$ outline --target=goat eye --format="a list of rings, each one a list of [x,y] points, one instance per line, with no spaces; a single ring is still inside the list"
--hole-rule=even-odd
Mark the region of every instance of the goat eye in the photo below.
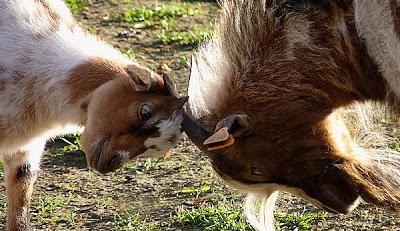
[[[250,172],[251,170],[251,174],[261,176],[262,175],[262,171],[258,168],[253,166],[252,168],[251,166]]]
[[[153,111],[151,106],[147,104],[145,104],[141,106],[140,111],[140,116],[142,120],[146,120],[150,119],[153,115]]]

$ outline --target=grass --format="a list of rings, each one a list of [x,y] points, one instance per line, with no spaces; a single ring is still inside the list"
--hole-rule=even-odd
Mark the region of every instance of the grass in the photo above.
[[[161,228],[157,225],[156,224],[148,223],[137,214],[133,214],[129,212],[124,212],[121,214],[114,214],[114,220],[115,226],[113,230],[116,231],[161,231]]]
[[[200,185],[194,185],[194,187],[188,187],[182,188],[176,191],[176,193],[181,194],[191,194],[196,196],[196,198],[198,198],[209,193],[221,192],[222,190],[220,186],[216,185],[213,177],[211,176],[208,178],[204,178],[201,183]]]
[[[206,231],[242,231],[253,230],[249,225],[243,216],[242,210],[232,205],[228,202],[229,203],[222,203],[216,206],[208,205],[204,205],[197,208],[187,209],[180,208],[177,212],[176,215],[172,216],[172,220],[185,227],[185,229],[190,229],[194,228]]]
[[[64,0],[64,1],[72,13],[72,14],[76,14],[78,13],[87,5],[87,1],[85,0]]]
[[[185,55],[181,56],[180,56],[179,60],[180,62],[180,66],[185,68],[189,68],[190,66],[190,58],[187,56],[183,56]]]
[[[81,146],[80,136],[76,134],[72,134],[64,137],[59,138],[67,144],[67,145],[63,147],[63,153],[70,152],[80,152],[82,151]]]
[[[155,6],[150,7],[144,6],[142,8],[132,9],[128,10],[124,15],[124,20],[131,23],[136,22],[142,22],[148,20],[158,20],[170,18],[183,17],[193,16],[199,14],[199,9],[191,7],[186,4],[163,4]]]
[[[399,152],[400,152],[400,137],[397,137],[395,138],[393,144],[389,147],[396,151]]]
[[[276,224],[280,229],[282,231],[292,231],[290,230],[304,231],[309,230],[312,226],[314,224],[319,221],[323,220],[327,217],[327,213],[321,212],[323,213],[309,213],[304,215],[288,214],[275,214]]]
[[[192,17],[200,14],[200,10],[183,3],[177,4],[172,3],[168,4],[162,4],[150,7],[145,6],[141,8],[131,9],[125,12],[123,18],[127,23],[142,23],[141,28],[150,28],[159,27],[162,32],[153,33],[153,37],[163,44],[176,44],[188,46],[196,46],[205,40],[210,37],[211,30],[208,28],[202,29],[196,25],[191,29],[177,29],[179,24],[175,19],[186,17]]]
[[[3,164],[0,160],[0,181],[3,177],[4,175],[4,169]]]
[[[204,185],[198,188],[185,188],[178,190],[177,189],[177,193],[184,194],[194,194],[194,193],[198,195],[198,194],[210,191],[211,187],[211,185]]]
[[[173,44],[186,45],[195,46],[201,43],[209,38],[211,34],[211,30],[209,29],[202,29],[198,27],[194,27],[192,30],[186,31],[172,31],[167,29],[163,29],[160,33],[155,35],[156,38],[161,42],[165,44]]]
[[[198,229],[206,231],[249,231],[253,229],[247,222],[244,216],[242,208],[237,206],[234,202],[224,201],[215,206],[204,204],[201,206],[196,208],[186,209],[180,208],[174,216],[172,216],[172,220],[183,226],[187,229]],[[308,230],[317,222],[325,219],[327,215],[326,213],[309,213],[304,215],[290,214],[275,214],[275,224],[279,231],[289,231],[293,230],[302,231]]]
[[[52,196],[40,197],[35,201],[31,207],[33,212],[36,214],[36,218],[41,222],[48,223],[58,222],[59,221],[64,220],[68,221],[68,216],[66,219],[59,210],[63,209],[64,208],[69,204],[70,200],[70,198],[65,197],[61,195],[55,195],[57,196]]]
[[[73,226],[77,224],[81,219],[81,215],[75,212],[71,212],[67,214],[66,213],[65,219],[69,224]]]
[[[135,163],[127,164],[122,167],[124,171],[132,172],[136,174],[142,174],[150,172],[150,171],[162,169],[162,166],[163,158],[150,158],[146,159],[138,159]]]
[[[103,199],[103,201],[102,199],[100,203],[103,208],[108,209],[112,208],[113,206],[113,202],[112,198],[108,197],[106,198]]]
[[[120,49],[121,53],[129,59],[131,60],[135,60],[135,55],[131,49]]]

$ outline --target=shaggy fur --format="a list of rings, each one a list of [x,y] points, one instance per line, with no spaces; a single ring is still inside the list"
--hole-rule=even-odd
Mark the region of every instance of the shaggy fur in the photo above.
[[[164,154],[179,141],[181,133],[180,124],[182,120],[182,107],[187,98],[178,99],[173,81],[168,75],[161,76],[124,57],[120,52],[81,29],[75,22],[63,1],[59,0],[1,0],[0,6],[0,154],[4,161],[5,181],[7,200],[7,230],[27,230],[29,226],[29,202],[37,172],[40,167],[40,160],[46,140],[57,135],[64,134],[83,126],[82,148],[85,152],[89,166],[102,173],[113,171],[132,158],[142,155],[151,156]],[[147,109],[147,115],[143,116],[143,108]]]
[[[398,23],[399,1],[345,1],[233,0],[221,2],[223,10],[220,22],[211,41],[204,45],[195,56],[188,90],[190,98],[190,113],[205,131],[197,134],[211,133],[225,125],[234,132],[240,125],[239,119],[227,124],[225,119],[245,114],[252,120],[244,135],[235,136],[235,145],[209,154],[215,169],[229,184],[251,194],[246,204],[249,220],[257,230],[273,230],[272,208],[279,190],[288,191],[328,211],[346,213],[352,211],[358,204],[360,197],[372,204],[398,210],[400,202],[399,154],[389,150],[386,137],[378,131],[372,132],[376,116],[381,111],[367,102],[384,102],[386,112],[398,113],[397,95],[399,95],[398,74],[400,62]],[[207,150],[201,145],[203,138],[187,128],[187,133],[202,149]],[[354,115],[349,130],[341,117]],[[381,143],[376,146],[365,145],[372,140]],[[355,101],[361,103],[350,110],[344,107],[352,106]],[[372,108],[377,113],[372,116],[369,112]]]

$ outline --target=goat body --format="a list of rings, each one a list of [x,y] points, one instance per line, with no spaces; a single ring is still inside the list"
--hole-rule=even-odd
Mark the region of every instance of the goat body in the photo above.
[[[193,60],[188,92],[190,111],[183,124],[187,134],[199,147],[209,153],[214,168],[224,180],[235,187],[250,193],[247,208],[250,222],[259,230],[273,230],[273,208],[278,190],[289,192],[331,212],[348,213],[356,207],[360,198],[380,206],[398,210],[400,203],[400,157],[392,152],[373,151],[354,141],[338,110],[357,102],[385,102],[393,113],[398,111],[397,101],[400,94],[400,2],[395,0],[347,1],[326,0],[316,1],[227,0],[222,2],[223,12],[214,36],[201,48]],[[261,217],[255,217],[254,202],[262,200]],[[209,135],[205,143],[217,145],[211,148],[202,144]],[[223,131],[229,133],[220,138]],[[228,140],[235,143],[227,145]]]
[[[181,134],[180,125],[182,120],[181,109],[187,98],[177,99],[174,82],[168,75],[160,76],[126,58],[118,51],[86,32],[77,25],[63,1],[59,0],[2,0],[0,6],[0,153],[3,158],[7,199],[7,230],[25,230],[29,227],[28,214],[30,197],[40,162],[41,155],[46,141],[50,137],[70,132],[79,127],[84,127],[82,138],[82,147],[86,154],[89,165],[100,172],[104,173],[114,170],[130,159],[136,156],[149,156],[166,153],[178,140]]]

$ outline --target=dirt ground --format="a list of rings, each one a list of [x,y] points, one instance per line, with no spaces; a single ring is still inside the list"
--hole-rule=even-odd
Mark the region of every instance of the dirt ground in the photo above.
[[[206,157],[185,138],[179,146],[173,150],[173,156],[168,159],[139,160],[114,173],[103,175],[90,171],[87,167],[84,155],[80,152],[64,152],[62,147],[66,144],[61,141],[49,142],[43,161],[33,198],[33,203],[31,211],[33,228],[39,230],[219,230],[202,228],[194,224],[177,222],[174,218],[179,210],[213,205],[217,206],[225,201],[240,209],[244,196],[235,190],[226,186],[214,173]],[[87,29],[139,61],[154,69],[170,71],[176,79],[182,92],[186,89],[189,71],[188,62],[195,45],[161,42],[157,34],[162,34],[164,30],[156,25],[149,28],[140,23],[127,22],[123,18],[127,9],[138,8],[144,5],[153,6],[158,3],[175,4],[179,1],[167,1],[92,0],[88,2],[76,15],[77,20]],[[316,208],[295,198],[285,194],[279,201],[277,211],[282,214],[290,214],[303,215],[311,213],[320,213],[322,217],[311,224],[311,230],[400,230],[400,215],[362,204],[357,210],[348,215],[337,215],[324,213]],[[199,28],[210,28],[217,17],[219,8],[214,1],[194,1],[185,1],[189,6],[200,10],[193,16],[176,18],[175,30],[184,31],[192,30],[195,26]],[[0,214],[0,228],[4,228],[4,208]],[[4,205],[4,193],[0,193],[0,207]],[[0,191],[4,192],[4,186],[1,185]],[[247,228],[238,230],[251,230]]]

